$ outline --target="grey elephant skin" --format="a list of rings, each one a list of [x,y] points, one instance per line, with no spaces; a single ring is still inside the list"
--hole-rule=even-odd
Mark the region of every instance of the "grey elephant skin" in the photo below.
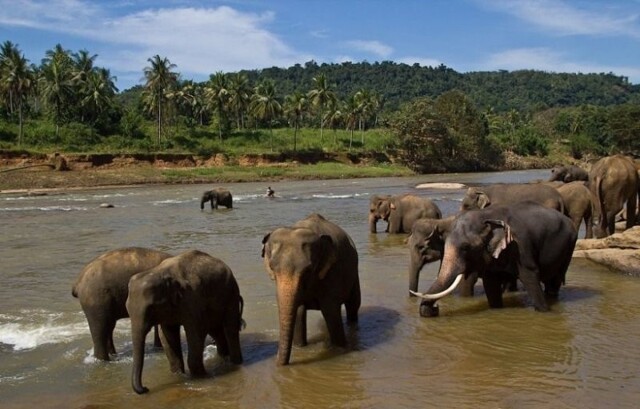
[[[560,184],[556,188],[562,197],[565,207],[565,213],[572,221],[576,230],[578,231],[583,220],[585,224],[585,238],[593,238],[593,209],[594,205],[593,197],[589,189],[583,181],[577,181],[573,182]]]
[[[180,339],[180,326],[184,327],[188,348],[187,361],[191,376],[206,376],[203,359],[206,335],[210,335],[215,341],[218,353],[221,357],[230,355],[231,363],[240,364],[243,360],[240,346],[239,335],[242,324],[243,302],[238,285],[230,268],[222,261],[203,252],[191,250],[165,260],[154,268],[133,276],[129,283],[129,295],[125,303],[131,319],[131,330],[133,345],[132,387],[137,394],[149,392],[142,384],[145,339],[152,326],[158,324],[162,327],[161,338],[172,372],[184,372],[184,364]]]
[[[200,204],[201,210],[203,210],[206,202],[210,202],[211,209],[216,209],[220,206],[224,206],[227,208],[233,208],[233,200],[231,192],[229,190],[222,188],[217,188],[207,191],[202,194]]]
[[[558,165],[551,169],[551,175],[548,181],[560,181],[566,183],[577,181],[589,181],[589,173],[585,170],[575,165]]]
[[[640,199],[640,186],[639,175],[634,163],[630,158],[622,155],[615,155],[602,158],[592,166],[589,175],[589,188],[593,195],[597,214],[600,220],[594,233],[597,237],[605,237],[615,232],[615,217],[623,208],[626,204],[627,213],[626,228],[633,227],[635,223],[636,209],[637,204]]]
[[[370,200],[369,223],[371,233],[377,233],[376,225],[378,220],[382,219],[388,223],[386,232],[393,234],[409,233],[414,222],[421,218],[441,218],[442,214],[439,208],[430,199],[417,196],[410,194],[404,194],[395,196],[373,196]]]
[[[455,220],[452,230],[445,242],[444,256],[438,277],[426,293],[415,293],[424,299],[420,307],[420,316],[437,316],[439,312],[436,302],[451,292],[464,276],[476,270],[482,279],[488,303],[491,308],[499,308],[503,307],[502,292],[502,284],[505,280],[505,276],[516,276],[522,283],[537,311],[545,311],[549,309],[545,296],[557,296],[561,285],[565,282],[565,276],[577,238],[577,233],[570,219],[561,213],[533,202],[527,201],[508,205],[498,205],[463,213]],[[544,284],[543,292],[540,282]]]
[[[128,294],[128,284],[131,277],[136,274],[154,267],[167,258],[171,257],[171,254],[146,248],[131,247],[112,250],[99,256],[87,264],[80,273],[72,289],[72,295],[78,299],[88,322],[93,344],[93,352],[95,358],[106,361],[110,360],[109,355],[116,353],[113,341],[113,331],[118,320],[129,316],[125,305]]]
[[[306,310],[320,310],[326,322],[331,343],[342,348],[347,344],[341,312],[342,304],[346,306],[346,316],[348,323],[357,323],[361,297],[358,269],[358,255],[353,241],[343,229],[318,214],[313,213],[290,227],[281,227],[274,230],[263,238],[262,254],[266,271],[275,282],[279,315],[279,337],[277,359],[277,365],[287,365],[290,361],[292,344],[295,336],[295,343],[300,346],[307,345]]]
[[[532,201],[549,208],[564,212],[564,204],[561,196],[557,190],[550,186],[538,183],[533,184],[495,184],[484,187],[472,187],[468,189],[462,202],[461,209],[462,211],[477,209],[482,209],[489,206],[500,204],[510,204],[522,201]]]

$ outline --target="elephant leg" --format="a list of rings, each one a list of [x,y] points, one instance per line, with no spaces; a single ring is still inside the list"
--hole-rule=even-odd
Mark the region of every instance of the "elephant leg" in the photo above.
[[[185,326],[188,349],[187,358],[187,362],[191,375],[195,377],[203,377],[207,375],[206,371],[204,367],[203,356],[206,334],[198,329],[193,327],[193,325]]]
[[[585,238],[589,239],[594,237],[593,232],[593,223],[592,216],[590,215],[585,215],[584,218],[585,227],[586,231],[585,234]]]
[[[171,372],[178,373],[184,373],[185,371],[180,338],[180,325],[162,325],[159,332],[159,336],[164,347],[165,354],[169,362]]]
[[[459,291],[459,295],[465,297],[472,297],[474,294],[474,288],[476,283],[478,279],[478,273],[473,273],[466,277],[465,277],[458,287]]]
[[[627,216],[626,221],[626,229],[629,229],[635,225],[636,218],[636,214],[637,200],[636,194],[634,194],[627,200],[626,205]]]
[[[345,303],[346,314],[347,322],[353,324],[358,322],[358,313],[361,303],[361,293],[359,281],[356,281],[352,289],[349,297]]]
[[[218,327],[210,334],[215,342],[218,355],[225,357],[229,355],[229,346],[226,338],[224,329],[222,327]]]
[[[109,318],[104,316],[104,312],[100,311],[94,314],[97,311],[85,310],[93,343],[93,354],[96,359],[107,361],[110,360],[109,356],[110,348],[113,348],[112,333],[115,326],[115,322],[111,325],[109,325]]]
[[[306,308],[304,305],[300,305],[296,312],[296,322],[294,328],[294,345],[302,347],[306,346],[308,342],[307,339],[307,319]]]
[[[532,301],[536,310],[538,311],[545,312],[549,310],[549,308],[543,293],[538,276],[537,270],[529,269],[520,269],[519,277],[522,282],[524,287]]]
[[[154,342],[153,346],[156,348],[160,348],[162,347],[162,343],[160,338],[158,325],[154,325]]]
[[[342,347],[346,347],[346,338],[342,321],[341,310],[341,304],[337,304],[330,301],[323,301],[321,304],[321,312],[326,322],[332,345]]]
[[[486,297],[488,301],[490,308],[503,308],[502,289],[502,280],[498,277],[489,273],[485,273],[482,279],[483,285],[485,292]]]
[[[241,364],[243,360],[240,344],[239,336],[240,328],[237,323],[226,323],[224,326],[224,338],[225,338],[231,362],[235,364]]]

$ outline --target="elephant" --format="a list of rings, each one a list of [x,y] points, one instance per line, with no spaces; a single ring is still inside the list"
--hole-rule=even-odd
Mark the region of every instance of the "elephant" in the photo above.
[[[369,224],[371,233],[376,233],[376,225],[378,220],[382,219],[388,223],[386,232],[393,234],[409,233],[414,222],[420,218],[442,218],[442,214],[439,208],[430,199],[420,197],[410,194],[404,194],[395,196],[373,196],[370,200]]]
[[[131,319],[131,329],[133,349],[132,386],[134,391],[140,395],[149,391],[142,383],[145,338],[153,325],[160,325],[162,341],[172,372],[184,372],[184,363],[180,339],[180,326],[184,327],[188,348],[187,361],[191,376],[206,376],[203,359],[206,335],[210,335],[215,341],[218,354],[224,357],[229,356],[232,363],[239,364],[243,361],[239,338],[239,333],[243,324],[242,317],[244,303],[236,280],[230,268],[221,260],[197,250],[191,250],[166,259],[156,266],[132,277],[129,283],[129,293],[126,303],[126,307]]]
[[[210,201],[211,209],[216,209],[220,206],[224,206],[229,209],[229,208],[233,208],[233,203],[232,195],[230,191],[224,188],[215,188],[215,189],[206,191],[202,194],[200,206],[202,211],[204,208],[204,206],[207,201]]]
[[[640,184],[639,175],[633,161],[628,157],[621,155],[615,155],[602,158],[593,165],[589,174],[589,187],[594,197],[596,212],[599,216],[599,222],[594,233],[599,238],[615,233],[615,216],[622,210],[626,203],[627,214],[626,229],[633,227],[635,223],[636,208],[640,195]]]
[[[516,277],[521,281],[537,311],[548,311],[549,307],[544,295],[557,297],[560,287],[565,281],[565,277],[577,238],[577,232],[570,219],[563,214],[531,201],[525,201],[507,205],[493,205],[484,209],[464,212],[457,217],[445,242],[443,261],[437,278],[426,293],[413,293],[423,299],[420,306],[420,316],[434,317],[439,314],[438,300],[452,292],[464,277],[477,270],[482,281],[490,308],[503,308],[502,284],[508,276]],[[544,285],[544,294],[541,286],[541,281]]]
[[[472,187],[468,189],[465,196],[462,201],[461,210],[481,209],[496,204],[509,204],[521,201],[534,201],[546,207],[558,210],[564,213],[564,204],[561,196],[557,190],[550,186],[543,184],[535,184],[495,184],[484,187]]]
[[[289,227],[280,227],[265,235],[262,241],[262,254],[266,271],[275,282],[279,315],[279,337],[277,359],[277,366],[289,365],[294,337],[296,345],[304,347],[307,343],[306,313],[308,309],[321,311],[327,326],[331,343],[336,346],[345,347],[347,343],[341,315],[341,305],[345,304],[347,322],[351,324],[357,323],[361,297],[360,284],[358,272],[358,256],[354,242],[344,230],[319,214],[313,213]]]
[[[565,207],[565,213],[572,221],[577,231],[584,219],[586,229],[584,238],[593,238],[593,202],[592,195],[589,189],[582,180],[562,184],[556,188],[562,197]]]
[[[560,181],[566,183],[577,181],[589,181],[589,173],[585,170],[577,166],[573,165],[558,165],[551,169],[551,175],[548,181]]]
[[[96,359],[110,361],[109,353],[116,354],[113,342],[113,332],[117,320],[129,316],[125,305],[128,293],[128,282],[133,275],[154,267],[171,256],[171,254],[146,248],[134,247],[129,247],[109,251],[97,257],[87,264],[80,273],[72,289],[72,295],[78,298],[88,322],[93,344],[93,354]],[[158,340],[155,345],[160,345]]]

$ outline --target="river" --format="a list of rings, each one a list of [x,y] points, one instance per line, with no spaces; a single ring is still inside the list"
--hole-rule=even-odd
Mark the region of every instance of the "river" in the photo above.
[[[441,316],[434,319],[420,318],[417,299],[408,297],[408,252],[403,235],[369,234],[367,220],[370,195],[412,192],[432,198],[447,216],[457,210],[465,190],[414,189],[417,184],[428,182],[459,182],[469,184],[528,181],[548,177],[548,171],[431,175],[418,177],[286,182],[271,183],[278,197],[265,199],[266,183],[223,184],[234,194],[234,209],[199,210],[199,195],[211,185],[152,186],[71,191],[40,196],[0,195],[0,395],[3,408],[339,408],[490,407],[513,408],[569,408],[636,407],[640,401],[640,281],[579,258],[573,260],[558,302],[551,306],[551,313],[535,313],[524,291],[507,296],[505,309],[490,310],[484,296],[470,299],[451,296],[440,302]],[[201,380],[170,373],[164,353],[151,349],[152,336],[148,336],[143,381],[151,392],[140,397],[131,390],[130,381],[132,354],[128,320],[119,320],[114,337],[118,355],[111,363],[96,362],[92,357],[92,345],[87,323],[77,300],[71,296],[71,287],[83,266],[102,252],[125,246],[151,247],[176,254],[187,249],[199,249],[222,259],[232,268],[244,297],[246,328],[240,335],[245,363],[234,367],[216,356],[214,345],[207,346],[205,365],[211,376]],[[275,286],[265,272],[260,255],[262,237],[276,227],[289,225],[316,211],[345,229],[356,244],[359,255],[362,304],[358,329],[347,331],[349,346],[346,350],[328,348],[326,328],[319,312],[309,312],[309,347],[294,348],[290,366],[275,367],[278,332]],[[426,291],[437,271],[437,262],[423,269],[419,290]],[[105,202],[115,205],[112,209],[99,208]]]

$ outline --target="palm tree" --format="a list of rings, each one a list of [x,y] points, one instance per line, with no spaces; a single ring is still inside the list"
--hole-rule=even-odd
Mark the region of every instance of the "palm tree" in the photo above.
[[[226,74],[222,72],[217,72],[211,76],[205,91],[209,103],[213,110],[218,113],[218,122],[219,140],[222,141],[222,134],[223,128],[226,128],[227,119],[226,114],[229,97],[228,83]]]
[[[236,118],[236,125],[237,129],[244,129],[244,115],[248,107],[251,100],[252,89],[249,84],[249,80],[246,74],[242,73],[229,74],[229,86],[228,90],[229,96],[229,106],[235,114]]]
[[[91,84],[88,82],[97,80],[97,77],[91,78],[94,68],[94,63],[98,55],[90,55],[87,50],[82,50],[77,53],[72,55],[73,60],[72,75],[73,84],[77,91],[80,108],[80,121],[84,123],[85,115],[89,113],[85,111],[85,105],[83,101],[88,98],[88,94],[95,90],[89,89],[96,84]]]
[[[150,112],[155,112],[157,120],[157,141],[159,146],[161,142],[163,114],[163,107],[167,107],[168,100],[167,96],[176,84],[180,75],[172,70],[176,69],[176,65],[171,63],[166,57],[162,59],[158,54],[153,57],[148,59],[150,66],[144,68],[144,74],[146,81],[144,95],[146,103]]]
[[[73,94],[72,65],[72,60],[68,51],[64,50],[60,44],[57,44],[53,50],[47,50],[45,59],[42,62],[42,75],[41,80],[43,84],[42,89],[42,93],[46,104],[53,109],[53,114],[56,126],[56,139],[59,134],[59,125],[64,116],[64,108],[68,109],[68,102],[71,98]]]
[[[254,93],[251,100],[250,109],[253,115],[260,119],[265,120],[269,124],[270,136],[270,147],[272,153],[273,151],[272,119],[281,112],[282,108],[276,97],[276,93],[275,82],[272,80],[263,80],[259,85],[255,87]]]
[[[346,129],[350,130],[350,136],[349,151],[352,147],[354,130],[358,123],[361,113],[361,107],[359,101],[355,94],[354,94],[345,101],[345,115]]]
[[[118,90],[114,82],[117,78],[110,75],[110,70],[103,68],[98,68],[89,72],[84,82],[84,96],[80,104],[87,109],[87,113],[91,114],[94,121],[98,119],[102,113],[113,106],[115,95]]]
[[[12,61],[16,61],[20,57],[20,53],[17,44],[15,44],[10,41],[5,41],[0,47],[0,76],[5,77],[9,69],[8,65],[12,64]],[[12,114],[14,110],[13,96],[13,90],[5,84],[0,84],[0,90],[6,99],[6,103],[9,113]]]
[[[294,153],[297,149],[297,135],[300,125],[300,121],[306,114],[308,110],[309,102],[305,94],[297,91],[292,94],[288,95],[285,99],[285,105],[284,110],[285,114],[293,119],[294,123]]]
[[[328,106],[329,108],[326,114],[325,121],[329,127],[333,129],[334,133],[334,146],[337,145],[337,129],[344,119],[344,112],[341,107],[343,105],[340,101],[336,100]]]
[[[9,95],[13,96],[10,103],[17,105],[19,124],[18,146],[21,145],[23,134],[23,107],[28,94],[32,90],[34,82],[34,76],[30,68],[29,62],[21,54],[16,45],[12,47],[7,42],[3,45],[2,54],[2,58],[0,64],[0,76],[2,89],[8,90]],[[5,50],[5,45],[10,48]]]
[[[324,109],[330,103],[336,99],[335,93],[329,83],[324,73],[312,78],[313,80],[315,88],[308,92],[309,99],[314,106],[319,109],[321,144],[323,141]]]

